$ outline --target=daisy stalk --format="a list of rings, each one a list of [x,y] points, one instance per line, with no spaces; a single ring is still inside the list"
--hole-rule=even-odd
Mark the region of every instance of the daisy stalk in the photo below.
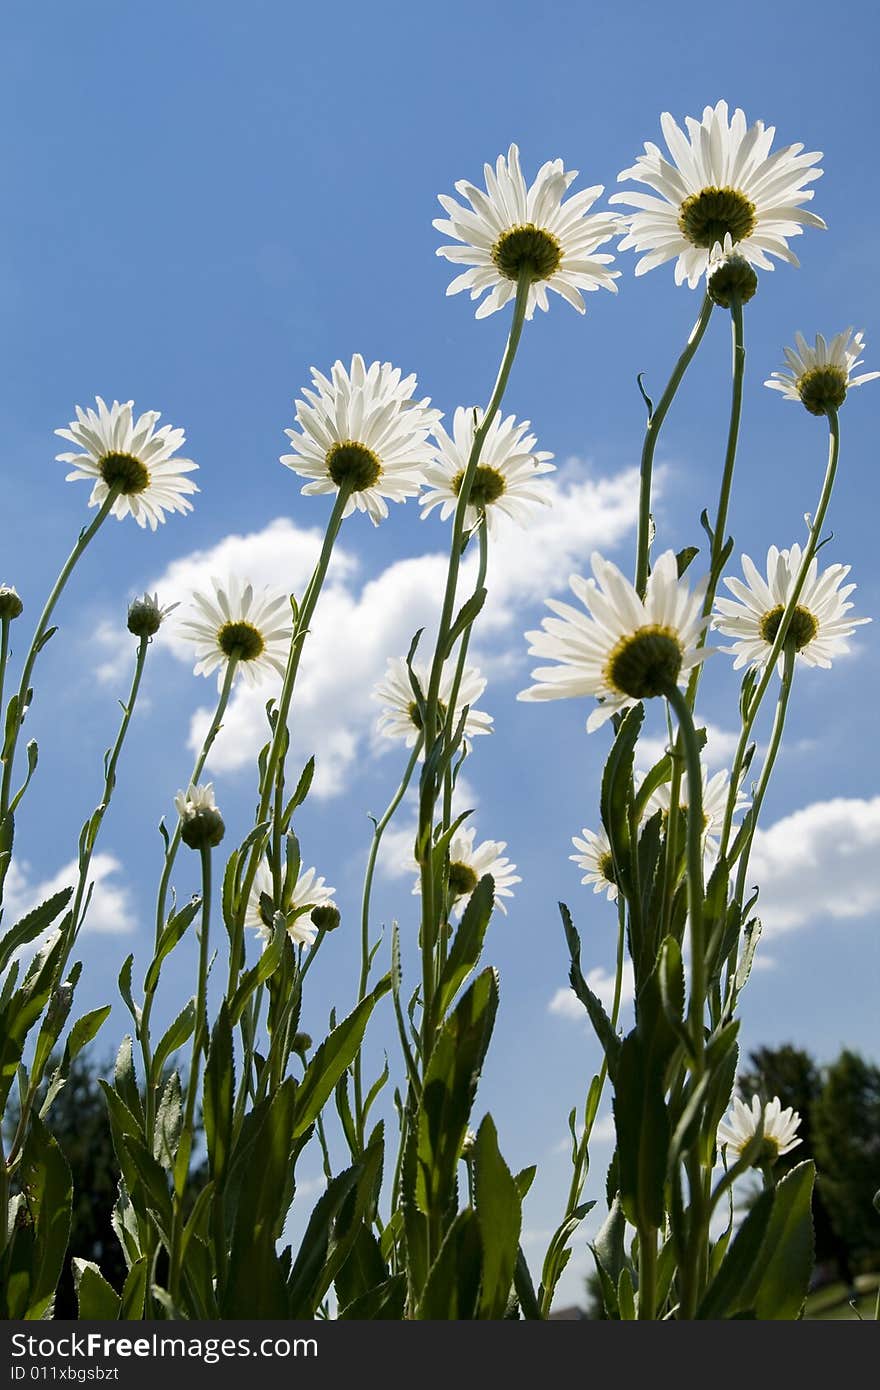
[[[116,784],[116,772],[141,684],[149,638],[141,637],[138,642],[134,673],[126,703],[122,705],[123,715],[115,741],[105,758],[103,792],[98,806],[81,831],[77,881],[71,906],[65,917],[65,945],[56,967],[56,979],[62,979],[88,907],[88,878],[96,842]],[[7,1162],[10,1166],[15,1160],[26,1138],[30,1117],[49,1057],[32,1070],[25,1095],[21,1103],[19,1120]]]
[[[426,758],[421,780],[418,843],[423,911],[423,1060],[426,1064],[431,1050],[433,1029],[434,955],[437,920],[432,850],[432,833],[437,791],[436,767],[430,765],[437,734],[440,683],[454,615],[458,578],[465,537],[465,517],[484,439],[501,404],[516,354],[525,320],[533,278],[532,269],[523,269],[518,276],[512,322],[495,385],[482,421],[475,432],[473,445],[461,485],[453,521],[448,570],[435,650],[425,702],[424,731]]]
[[[212,884],[211,877],[211,843],[207,841],[199,846],[201,870],[201,923],[199,937],[199,957],[192,1051],[186,1093],[183,1124],[174,1167],[174,1207],[169,1258],[169,1289],[173,1302],[178,1302],[181,1267],[180,1247],[184,1224],[183,1198],[189,1167],[202,1052],[207,1050],[208,1024],[206,1012]]]
[[[656,408],[639,383],[640,389],[648,407],[648,420],[641,455],[635,587],[640,597],[644,597],[648,578],[651,522],[651,498],[654,455],[660,430],[685,374],[701,343],[714,307],[713,301],[706,291],[696,321]]]
[[[374,822],[374,831],[368,856],[362,893],[361,916],[361,964],[358,991],[358,1004],[366,995],[368,986],[371,955],[369,934],[371,897],[376,861],[384,833],[407,791],[423,747],[423,736],[419,735],[409,757],[401,782],[381,818]],[[364,1148],[364,1123],[361,1055],[360,1049],[355,1058],[353,1072],[355,1107],[355,1129],[360,1149]]]
[[[726,855],[731,831],[737,790],[752,729],[780,656],[783,652],[789,628],[808,574],[810,565],[817,551],[836,476],[840,450],[840,435],[837,409],[828,405],[829,444],[828,461],[816,512],[811,524],[799,571],[783,613],[761,676],[745,710],[742,727],[731,771],[731,783],[726,814],[721,834],[720,855]]]
[[[549,1318],[555,1289],[562,1272],[561,1266],[573,1228],[572,1223],[578,1220],[577,1211],[589,1169],[589,1144],[608,1074],[607,1060],[604,1056],[598,1073],[593,1077],[585,1103],[583,1132],[573,1151],[573,1170],[564,1215],[549,1244],[542,1267],[539,1303],[542,1318]],[[621,893],[617,897],[618,917],[618,932],[615,979],[610,1020],[612,1030],[616,1033],[620,1014],[626,941],[626,900]]]
[[[447,756],[451,751],[451,742],[455,732],[451,712],[458,710],[459,693],[465,668],[473,622],[465,628],[460,640],[454,677],[451,688],[449,705],[450,717],[446,732]],[[477,599],[484,587],[488,568],[488,517],[484,514],[477,527],[479,548],[478,570],[473,595],[473,601]],[[448,830],[452,822],[452,774],[451,765],[447,764],[444,780],[443,831]]]
[[[215,711],[192,770],[188,785],[198,785],[211,749],[219,731],[230,699],[238,662],[237,657],[231,656],[227,663]],[[164,864],[157,897],[155,932],[155,945],[157,946],[165,924],[166,903],[170,877],[180,844],[183,822],[179,819],[167,845]]]
[[[119,488],[111,488],[92,522],[82,530],[49,595],[41,615],[23,667],[18,692],[12,696],[6,718],[7,734],[2,756],[3,772],[0,788],[0,826],[4,822],[11,806],[11,786],[15,756],[19,734],[29,708],[30,683],[37,656],[52,634],[49,625],[54,610],[75,567],[112,509],[119,495]],[[15,711],[10,724],[13,702]]]
[[[282,751],[285,747],[289,714],[304,643],[319,599],[334,547],[352,490],[343,484],[339,487],[325,534],[319,558],[296,616],[265,769],[260,785],[260,797],[254,825],[267,821],[274,792],[277,801],[283,781]],[[234,925],[230,953],[228,992],[231,998],[241,968],[243,956],[244,908],[250,894],[260,861],[261,847],[259,840],[252,845],[249,861],[242,880],[241,909]],[[277,815],[273,819],[273,855],[276,866],[280,866],[280,821]]]

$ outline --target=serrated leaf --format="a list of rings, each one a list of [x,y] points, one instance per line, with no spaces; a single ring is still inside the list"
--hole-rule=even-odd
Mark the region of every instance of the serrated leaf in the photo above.
[[[293,1135],[300,1136],[313,1123],[334,1090],[339,1078],[351,1063],[360,1047],[369,1017],[376,1003],[390,988],[390,976],[385,976],[377,985],[328,1036],[317,1049],[307,1067],[297,1094],[296,1114]]]
[[[71,1261],[77,1297],[79,1318],[104,1321],[117,1319],[120,1313],[121,1301],[119,1296],[101,1273],[98,1264],[79,1257],[73,1257]]]
[[[486,1116],[479,1128],[472,1156],[474,1176],[476,1214],[482,1248],[482,1274],[478,1306],[478,1318],[494,1320],[503,1318],[513,1283],[521,1230],[521,1200],[517,1185],[499,1151],[496,1130],[491,1117]]]
[[[68,887],[57,892],[26,914],[5,934],[0,942],[0,974],[5,969],[13,953],[36,938],[52,924],[69,902],[73,894],[73,887]]]

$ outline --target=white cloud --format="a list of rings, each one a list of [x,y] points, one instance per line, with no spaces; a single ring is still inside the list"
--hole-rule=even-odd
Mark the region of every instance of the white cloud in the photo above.
[[[416,800],[415,795],[408,795],[404,804],[402,819],[398,822],[393,820],[384,833],[377,862],[379,871],[386,878],[397,879],[415,875],[414,845],[417,831],[417,822],[412,809]],[[460,774],[456,781],[452,802],[453,819],[467,810],[476,811],[479,805],[478,793],[465,775]],[[472,817],[466,824],[474,823]]]
[[[570,987],[563,987],[556,991],[549,1003],[548,1008],[551,1013],[576,1021],[589,1021],[585,1008]],[[601,967],[595,967],[586,974],[585,979],[588,986],[598,997],[608,1012],[612,1009],[615,983],[615,977]],[[627,961],[624,964],[621,999],[622,1007],[633,1001],[634,995],[634,978],[631,962]]]
[[[384,670],[387,657],[405,652],[416,629],[426,628],[422,649],[428,653],[446,578],[447,556],[440,551],[393,562],[377,575],[359,585],[355,558],[337,548],[305,648],[295,696],[292,735],[293,761],[317,754],[315,794],[327,797],[343,793],[350,769],[364,746],[370,746],[378,710],[370,694]],[[607,478],[584,477],[570,460],[551,486],[553,506],[541,509],[527,529],[500,525],[490,549],[489,597],[478,625],[482,650],[496,677],[527,663],[526,644],[513,625],[544,598],[565,588],[571,570],[586,571],[591,549],[611,550],[625,537],[635,522],[637,483],[635,469]],[[192,590],[233,572],[258,584],[268,583],[301,593],[312,570],[322,540],[317,530],[302,530],[286,519],[277,519],[258,533],[228,536],[211,549],[198,551],[172,563],[152,585],[162,602],[186,598]],[[210,769],[214,776],[250,765],[267,737],[265,703],[278,687],[266,685],[255,690],[236,688],[211,756]],[[170,619],[158,640],[179,659],[192,664],[192,650]],[[214,710],[207,702],[191,720],[189,745],[198,749]],[[462,567],[460,593],[466,597],[475,582],[476,556],[469,556]],[[433,544],[443,544],[449,532],[433,519],[426,523],[425,537]]]
[[[91,900],[82,930],[108,934],[129,934],[137,925],[130,890],[124,883],[108,881],[121,871],[123,865],[111,853],[99,852],[93,855],[89,880],[93,886]],[[78,873],[77,860],[72,860],[50,877],[37,882],[33,881],[30,865],[12,860],[5,886],[4,919],[9,926],[58,891],[76,884]]]
[[[757,832],[749,868],[749,881],[761,887],[757,910],[766,934],[784,932],[818,919],[847,920],[861,917],[880,908],[880,874],[876,871],[880,856],[880,796],[871,799],[841,798],[815,802]]]
[[[724,729],[710,721],[703,720],[697,715],[696,720],[697,727],[705,727],[707,740],[702,756],[708,769],[712,770],[730,766],[738,743],[739,736],[737,732]],[[663,757],[669,745],[667,736],[657,737],[651,735],[640,738],[637,749],[639,765],[649,769]]]

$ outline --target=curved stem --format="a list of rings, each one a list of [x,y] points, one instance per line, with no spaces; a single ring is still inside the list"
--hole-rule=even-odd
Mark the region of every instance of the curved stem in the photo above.
[[[439,691],[449,635],[453,622],[458,578],[464,539],[466,513],[473,481],[486,435],[499,409],[515,358],[525,319],[531,277],[525,273],[518,281],[511,328],[493,391],[482,421],[477,429],[459,492],[453,523],[445,591],[425,705],[424,727],[426,759],[422,775],[419,815],[419,848],[422,902],[423,1024],[423,1061],[427,1063],[431,1048],[433,1024],[433,964],[436,924],[432,845],[432,831],[438,784],[436,765],[431,765],[438,724]]]
[[[17,714],[9,740],[3,751],[3,773],[0,788],[0,825],[5,818],[9,808],[11,785],[15,755],[19,734],[29,707],[27,699],[31,678],[38,653],[45,640],[45,636],[56,605],[75,566],[111,510],[119,494],[117,488],[112,488],[92,522],[82,530],[49,595],[41,615],[23,667],[17,698],[18,703]]]
[[[237,667],[237,658],[229,657],[215,712],[190,776],[188,786],[194,786],[198,784],[210,751],[221,726],[231,693]],[[179,847],[181,834],[181,823],[179,819],[167,849],[157,899],[155,931],[155,941],[157,945],[165,924],[165,909],[170,877]]]
[[[334,546],[340,530],[345,509],[351,495],[350,489],[344,488],[338,491],[328,524],[318,561],[297,614],[277,709],[277,714],[261,788],[255,825],[266,820],[279,777],[283,777],[282,750],[286,745],[289,714],[303,648],[328,569]],[[228,991],[231,995],[241,968],[243,955],[244,912],[261,857],[261,846],[259,840],[253,845],[242,880],[239,912],[233,925],[230,951]],[[278,844],[280,860],[280,827]]]
[[[103,789],[100,803],[84,828],[85,838],[81,845],[76,887],[71,907],[67,915],[69,919],[63,950],[56,967],[56,979],[61,980],[82,924],[83,904],[88,888],[88,877],[97,838],[115,786],[116,770],[130,722],[141,682],[149,638],[139,639],[135,668],[127,702],[123,707],[123,717],[113,746],[106,763]],[[14,1161],[26,1137],[30,1115],[46,1070],[44,1063],[33,1069],[28,1084],[27,1094],[22,1102],[16,1132],[9,1155],[8,1164]]]
[[[712,537],[709,573],[702,609],[703,618],[710,616],[721,575],[726,538],[727,522],[740,429],[746,356],[744,342],[743,309],[739,300],[734,299],[731,304],[732,336],[732,393],[726,452]],[[688,703],[693,711],[703,665],[700,661],[693,667],[687,687]],[[699,636],[698,647],[706,643],[708,625]]]
[[[4,615],[0,621],[0,712],[2,712],[5,677],[9,652],[10,618]]]
[[[186,1093],[182,1131],[182,1140],[191,1148],[195,1110],[199,1084],[201,1055],[207,1044],[207,1025],[206,1010],[211,904],[211,848],[204,844],[200,849],[202,889],[201,921],[199,958],[192,1053]],[[180,1244],[183,1228],[183,1204],[188,1166],[175,1164],[175,1199],[171,1247],[169,1254],[169,1287],[173,1301],[177,1304],[180,1276]]]
[[[697,319],[657,407],[651,409],[642,450],[640,469],[640,483],[635,586],[640,596],[644,597],[649,570],[650,520],[653,460],[660,429],[686,371],[698,348],[705,332],[714,306],[706,292]]]
[[[361,914],[361,965],[358,990],[358,1004],[366,997],[369,976],[370,956],[369,928],[372,886],[378,853],[385,830],[393,817],[408,788],[423,746],[423,739],[420,733],[412,750],[400,784],[380,820],[376,822],[366,868],[362,895]],[[355,1128],[359,1143],[363,1149],[364,1130],[361,1055],[360,1049],[355,1058],[353,1071],[355,1108]]]
[[[683,743],[688,782],[687,829],[686,851],[688,900],[691,941],[691,986],[689,1006],[689,1018],[695,1055],[697,1079],[702,1073],[704,1062],[704,1021],[706,986],[706,968],[703,923],[703,833],[702,774],[699,751],[693,718],[685,696],[677,685],[671,684],[663,692],[678,719],[680,739]]]
[[[840,443],[838,415],[832,407],[827,412],[829,424],[829,450],[828,461],[817,508],[809,533],[799,570],[784,610],[774,641],[767,656],[762,674],[757,686],[749,701],[731,771],[731,779],[720,842],[720,855],[726,855],[732,826],[732,819],[744,761],[754,723],[773,675],[774,669],[783,651],[790,624],[818,545],[831,497],[839,461]]]

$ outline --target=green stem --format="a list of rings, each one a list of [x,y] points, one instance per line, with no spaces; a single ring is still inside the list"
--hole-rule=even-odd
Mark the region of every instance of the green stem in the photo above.
[[[318,561],[297,614],[265,770],[260,789],[260,798],[255,824],[259,824],[266,820],[279,777],[283,775],[282,750],[286,743],[288,718],[304,645],[328,569],[334,546],[340,530],[346,505],[351,495],[350,489],[344,487],[338,491],[328,524]],[[252,848],[242,882],[239,913],[233,926],[230,954],[228,991],[231,998],[243,961],[244,913],[260,861],[262,850],[258,839]]]
[[[635,587],[640,596],[644,598],[649,570],[650,525],[653,460],[660,429],[686,371],[698,348],[705,332],[714,306],[706,292],[697,320],[657,407],[651,409],[643,445],[640,468],[640,484]]]
[[[702,775],[699,750],[693,718],[685,696],[676,684],[669,684],[664,693],[678,720],[680,738],[683,743],[688,782],[687,837],[686,853],[688,901],[691,941],[691,986],[689,1006],[689,1019],[696,1062],[697,1080],[702,1074],[704,1063],[704,1021],[706,990],[706,969],[703,921],[703,832]]]
[[[712,538],[709,573],[702,610],[703,618],[710,617],[722,571],[729,508],[740,429],[746,356],[744,342],[743,305],[735,298],[731,303],[732,337],[732,385],[731,408],[726,451]],[[700,662],[692,669],[687,690],[688,703],[693,711],[701,674],[704,663]],[[698,644],[701,648],[706,642],[708,625],[700,635]]]
[[[10,619],[7,615],[0,618],[0,712],[3,708],[3,699],[6,669],[8,661],[9,649]]]
[[[98,835],[115,786],[117,767],[141,683],[149,638],[144,637],[139,640],[134,673],[127,702],[123,707],[123,715],[116,738],[106,764],[101,800],[94,814],[86,824],[88,828],[79,861],[77,881],[72,905],[67,915],[69,919],[63,950],[56,968],[56,978],[61,981],[82,924],[83,906],[87,891],[89,872]],[[26,1137],[31,1112],[44,1076],[45,1064],[33,1070],[29,1080],[27,1095],[22,1103],[17,1128],[8,1159],[9,1165],[15,1160]]]
[[[19,734],[29,707],[27,700],[31,678],[38,653],[43,642],[55,607],[75,566],[111,510],[118,496],[118,489],[112,487],[92,522],[82,530],[46,601],[24,664],[17,696],[18,703],[17,714],[8,744],[3,751],[3,774],[0,789],[0,825],[5,818],[9,809],[11,785],[15,755]]]
[[[644,1228],[639,1230],[639,1277],[638,1300],[638,1320],[654,1320],[656,1302],[657,1248],[656,1238],[657,1234],[655,1228]]]
[[[801,564],[758,684],[749,701],[732,767],[730,787],[720,842],[720,853],[726,856],[732,825],[732,819],[744,761],[754,723],[773,675],[775,667],[783,651],[789,627],[818,545],[833,490],[839,460],[840,444],[838,415],[832,407],[827,412],[829,424],[829,456],[816,513],[811,525]]]
[[[365,998],[369,981],[370,949],[369,933],[372,886],[378,853],[385,830],[393,817],[408,788],[423,746],[423,740],[420,733],[409,757],[401,782],[382,817],[375,824],[364,879],[361,910],[361,965],[358,990],[358,1004]],[[355,1122],[358,1141],[363,1149],[364,1128],[362,1085],[361,1054],[360,1049],[355,1057],[354,1068]]]
[[[228,659],[215,712],[190,776],[188,786],[197,786],[212,746],[220,729],[232,690],[238,659],[233,656]],[[166,902],[170,878],[180,843],[181,833],[180,819],[169,842],[157,897],[155,929],[155,942],[157,946],[165,924]]]
[[[206,1011],[211,903],[211,848],[204,844],[200,849],[202,886],[201,925],[199,944],[199,957],[192,1053],[186,1093],[182,1134],[186,1143],[191,1145],[200,1074],[201,1053],[207,1048],[208,1033]],[[180,1245],[183,1229],[183,1203],[186,1185],[187,1169],[182,1168],[175,1175],[175,1198],[171,1247],[169,1254],[169,1288],[176,1305],[179,1295],[180,1271]]]
[[[531,277],[525,273],[518,281],[510,332],[493,391],[482,421],[477,429],[461,485],[453,521],[448,570],[435,650],[426,698],[424,725],[426,763],[422,776],[419,815],[420,868],[422,901],[423,1061],[427,1064],[432,1044],[434,983],[433,979],[436,920],[432,844],[434,812],[438,791],[437,770],[429,765],[438,729],[439,691],[448,640],[454,617],[458,577],[465,534],[465,519],[472,486],[485,438],[499,409],[515,358],[525,320]]]

